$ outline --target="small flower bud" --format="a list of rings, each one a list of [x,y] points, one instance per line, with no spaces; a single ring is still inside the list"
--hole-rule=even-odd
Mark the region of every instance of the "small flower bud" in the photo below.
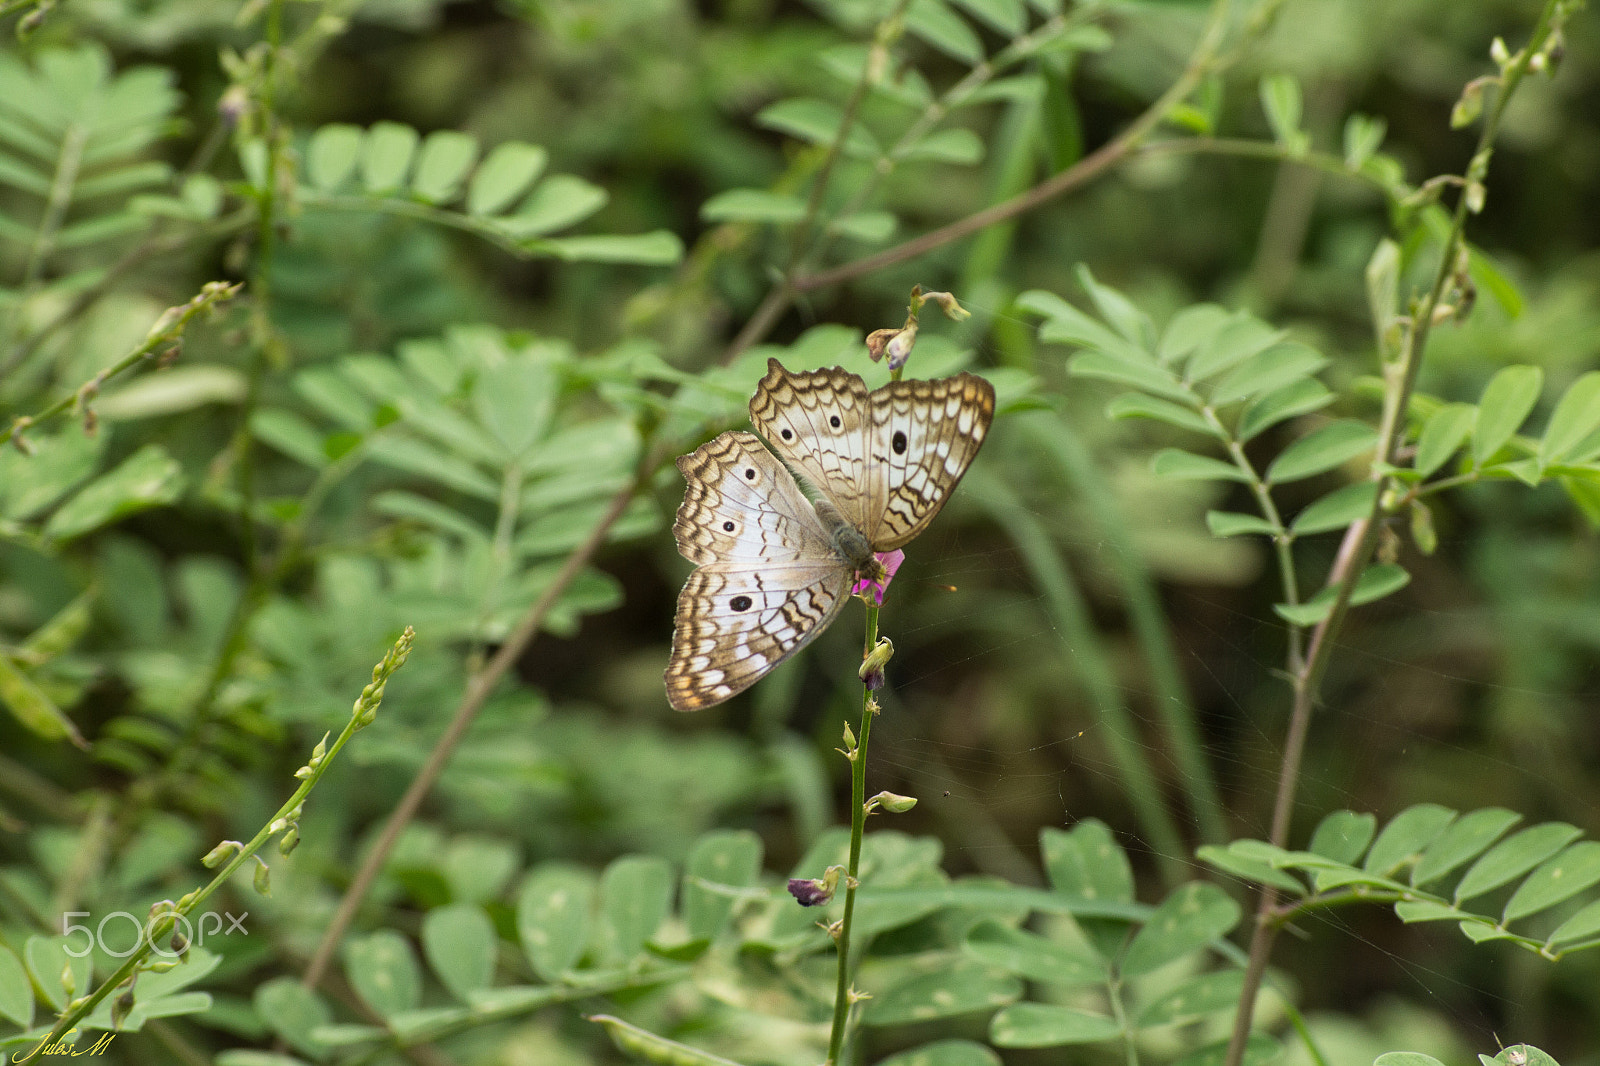
[[[1511,56],[1507,45],[1501,37],[1496,36],[1491,43],[1490,54],[1492,60],[1499,66],[1504,67],[1509,63]]]
[[[128,987],[117,996],[113,1002],[111,1014],[112,1030],[120,1030],[131,1012],[134,1005],[134,990],[131,980]]]
[[[857,744],[857,739],[849,723],[845,722],[843,725],[843,743],[847,752],[852,752],[856,750]]]
[[[256,891],[263,896],[271,896],[270,879],[270,870],[266,863],[257,856],[256,860],[257,864],[253,879],[253,884]]]
[[[182,955],[189,948],[189,940],[182,932],[175,930],[170,940],[170,948],[173,953]]]
[[[66,995],[69,999],[74,997],[76,990],[76,984],[75,979],[70,962],[63,969],[61,976],[61,985]]]
[[[915,797],[910,797],[883,791],[867,801],[866,806],[869,813],[874,809],[878,808],[893,813],[904,813],[914,808],[918,801]]]
[[[971,317],[971,313],[962,307],[953,295],[947,292],[930,292],[923,295],[923,300],[937,303],[947,317],[955,321],[963,321]]]
[[[1412,537],[1418,548],[1425,555],[1432,555],[1437,550],[1438,538],[1433,522],[1431,510],[1422,500],[1414,500],[1411,505],[1410,524]]]
[[[203,857],[202,864],[212,870],[230,860],[237,851],[242,850],[242,845],[235,841],[222,841]]]
[[[894,652],[893,642],[886,638],[880,638],[871,653],[867,655],[858,672],[859,677],[870,691],[876,691],[882,688],[885,682],[884,671]]]
[[[281,839],[278,846],[280,854],[286,856],[292,853],[298,844],[299,838],[299,834],[298,825],[289,829]]]

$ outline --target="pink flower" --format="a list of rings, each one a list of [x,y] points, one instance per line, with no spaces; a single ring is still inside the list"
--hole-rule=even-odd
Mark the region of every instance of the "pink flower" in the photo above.
[[[881,607],[892,579],[904,560],[904,552],[898,549],[888,552],[875,553],[875,557],[883,566],[884,574],[880,581],[869,577],[860,578],[851,589],[851,596],[870,596],[873,604]]]

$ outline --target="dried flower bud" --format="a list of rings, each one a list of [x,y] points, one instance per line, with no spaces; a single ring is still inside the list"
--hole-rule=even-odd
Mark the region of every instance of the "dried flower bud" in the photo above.
[[[865,343],[872,361],[880,361],[883,357],[888,343],[901,332],[899,328],[887,328],[874,331],[867,336]]]

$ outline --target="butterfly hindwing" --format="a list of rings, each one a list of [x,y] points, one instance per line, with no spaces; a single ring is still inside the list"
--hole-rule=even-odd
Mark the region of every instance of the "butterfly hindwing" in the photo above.
[[[861,527],[876,551],[897,549],[916,537],[935,517],[966,472],[986,436],[994,412],[995,400],[992,386],[984,379],[964,372],[948,379],[895,381],[870,393],[871,427],[868,433],[867,501],[870,525]]]
[[[745,689],[818,636],[845,604],[852,573],[838,560],[830,558],[761,566],[723,563],[707,564],[693,571],[679,596],[671,659],[664,676],[671,706],[685,712],[722,702]]]

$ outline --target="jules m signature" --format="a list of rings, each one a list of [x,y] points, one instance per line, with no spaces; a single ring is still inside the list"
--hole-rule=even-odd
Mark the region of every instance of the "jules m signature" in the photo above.
[[[79,1030],[75,1028],[67,1031],[63,1040],[48,1044],[42,1043],[30,1051],[15,1053],[12,1057],[12,1062],[20,1062],[35,1056],[68,1056],[73,1057],[86,1056],[103,1056],[115,1038],[117,1033],[104,1033],[91,1046],[80,1048],[65,1041]]]

